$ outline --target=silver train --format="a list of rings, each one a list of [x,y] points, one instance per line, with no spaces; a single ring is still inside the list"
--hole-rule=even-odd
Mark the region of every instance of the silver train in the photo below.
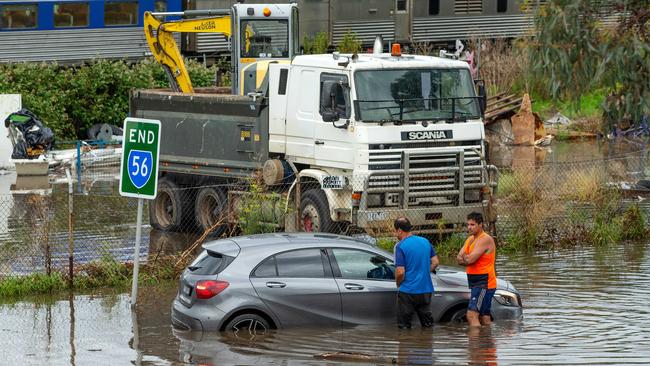
[[[142,29],[142,13],[146,10],[169,11],[200,9],[227,9],[237,0],[133,0],[113,1],[89,0],[84,3],[73,0],[34,1],[0,0],[0,62],[39,61],[56,61],[60,63],[76,63],[94,58],[137,59],[150,55]],[[407,43],[432,42],[442,44],[458,39],[481,38],[510,38],[525,34],[532,26],[531,11],[522,11],[522,0],[297,0],[300,11],[300,35],[312,37],[318,32],[327,32],[330,44],[336,46],[347,32],[353,32],[365,47],[371,47],[376,36],[380,34],[385,41]],[[229,42],[223,35],[202,33],[180,35],[182,51],[188,56],[205,57],[228,56]],[[526,2],[529,10],[544,4],[546,0],[530,0]],[[248,0],[248,3],[282,3],[288,0]]]
[[[354,32],[364,47],[371,47],[377,35],[381,35],[386,45],[390,42],[397,42],[409,44],[428,42],[439,44],[452,44],[455,39],[486,38],[513,38],[524,34],[532,28],[532,14],[535,8],[545,4],[547,0],[528,0],[525,9],[522,5],[523,0],[297,0],[300,11],[300,35],[312,37],[318,32],[327,32],[330,44],[336,46],[347,32]],[[222,54],[228,51],[228,42],[223,36],[212,34],[185,35],[184,42],[184,51],[189,54],[201,55]],[[191,0],[190,6],[197,9],[228,8],[235,0]],[[268,0],[267,3],[280,3],[285,1]]]

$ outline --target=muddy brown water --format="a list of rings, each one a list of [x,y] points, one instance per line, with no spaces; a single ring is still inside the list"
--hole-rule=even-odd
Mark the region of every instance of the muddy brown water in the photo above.
[[[524,255],[501,255],[498,262],[498,275],[511,281],[522,291],[525,308],[522,320],[497,322],[490,327],[470,332],[464,324],[439,324],[432,331],[416,329],[400,332],[393,326],[334,329],[291,329],[274,331],[266,335],[253,336],[213,333],[177,333],[170,326],[170,304],[176,290],[173,286],[142,288],[138,310],[132,314],[127,293],[105,293],[64,295],[53,298],[35,298],[0,304],[0,364],[102,365],[107,364],[165,365],[184,364],[219,365],[237,364],[250,365],[352,364],[476,364],[650,364],[650,338],[646,333],[650,323],[647,295],[650,282],[650,242],[543,252]]]

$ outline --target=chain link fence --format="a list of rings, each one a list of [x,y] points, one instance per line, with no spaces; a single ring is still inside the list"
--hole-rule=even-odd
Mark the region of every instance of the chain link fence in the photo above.
[[[650,212],[648,189],[642,186],[646,177],[650,176],[649,149],[625,156],[576,162],[519,163],[499,169],[498,186],[496,172],[479,165],[461,170],[456,168],[416,171],[405,174],[389,170],[384,175],[356,177],[332,176],[307,179],[298,184],[291,174],[281,174],[274,178],[278,185],[265,185],[263,175],[226,183],[213,181],[190,184],[167,176],[159,179],[158,198],[145,204],[140,261],[151,261],[169,254],[177,255],[203,240],[225,236],[280,231],[317,231],[376,237],[392,236],[392,221],[403,214],[410,218],[419,232],[462,232],[466,214],[472,211],[483,212],[488,220],[495,212],[499,214],[495,229],[499,238],[504,240],[524,233],[546,240],[570,239],[593,226],[599,212],[621,216],[628,206],[638,204],[646,213]],[[120,264],[133,260],[136,223],[137,200],[120,196],[118,192],[119,152],[113,151],[100,160],[97,153],[84,155],[79,175],[74,164],[64,165],[38,190],[18,176],[11,194],[0,196],[0,277],[57,271],[68,272],[71,258],[75,272],[93,263]],[[319,189],[319,185],[328,185],[331,189]]]

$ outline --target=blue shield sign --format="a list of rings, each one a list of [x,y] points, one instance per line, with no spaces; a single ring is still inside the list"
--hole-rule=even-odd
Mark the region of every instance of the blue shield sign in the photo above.
[[[153,157],[151,151],[131,150],[129,153],[127,161],[128,171],[130,180],[135,187],[139,189],[146,185],[150,178],[153,166]]]

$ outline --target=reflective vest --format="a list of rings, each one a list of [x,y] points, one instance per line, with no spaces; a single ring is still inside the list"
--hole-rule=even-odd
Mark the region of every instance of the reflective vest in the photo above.
[[[491,289],[495,289],[497,285],[495,267],[496,250],[493,250],[488,253],[483,253],[477,261],[466,267],[468,282],[469,287],[478,287]],[[464,247],[465,253],[469,255],[474,247],[474,243],[486,233],[484,231],[475,238],[473,236],[468,238],[465,242]]]

